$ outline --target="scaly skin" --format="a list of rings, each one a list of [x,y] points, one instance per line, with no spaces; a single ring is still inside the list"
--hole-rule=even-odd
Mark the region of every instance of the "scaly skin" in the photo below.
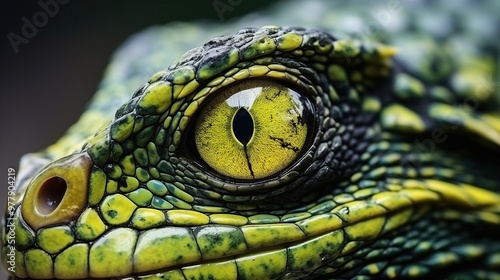
[[[500,176],[497,165],[500,154],[500,96],[494,82],[498,46],[486,40],[488,30],[464,42],[462,35],[442,28],[427,29],[401,11],[398,24],[392,31],[373,34],[367,38],[308,28],[269,26],[243,29],[232,35],[217,37],[186,53],[133,92],[147,65],[158,66],[179,48],[204,32],[185,24],[150,29],[132,39],[116,54],[90,107],[62,139],[42,152],[23,157],[18,175],[15,206],[7,210],[2,233],[3,255],[15,254],[15,277],[74,279],[79,278],[205,279],[402,279],[406,278],[449,279],[500,279]],[[248,110],[251,120],[248,145],[235,130],[241,123],[233,117],[239,107],[225,115],[225,99],[243,88],[264,85],[268,86]],[[333,8],[316,7],[324,16],[323,27],[347,19],[348,8],[336,14]],[[283,6],[276,9],[299,24],[307,25]],[[10,217],[14,217],[15,244],[9,243]],[[297,98],[290,98],[288,87],[299,93]],[[4,267],[9,268],[8,258],[3,258]],[[494,19],[485,17],[495,28]]]

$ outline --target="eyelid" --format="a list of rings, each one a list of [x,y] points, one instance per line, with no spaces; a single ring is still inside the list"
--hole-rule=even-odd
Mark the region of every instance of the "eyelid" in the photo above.
[[[316,130],[313,123],[314,109],[311,100],[295,87],[286,84],[274,79],[251,79],[221,89],[202,105],[203,109],[199,113],[193,123],[195,127],[193,130],[195,142],[194,149],[199,152],[194,158],[202,162],[218,176],[224,177],[230,180],[260,180],[274,176],[283,171],[300,158],[304,151],[309,149],[310,136]],[[235,136],[232,125],[235,115],[240,108],[244,108],[251,114],[257,130],[248,143],[241,144]],[[215,112],[213,117],[210,112]]]

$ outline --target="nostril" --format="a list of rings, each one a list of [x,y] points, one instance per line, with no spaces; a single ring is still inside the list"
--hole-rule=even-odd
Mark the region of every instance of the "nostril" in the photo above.
[[[61,177],[55,176],[45,181],[40,188],[37,199],[36,207],[38,211],[42,214],[47,215],[51,213],[58,207],[62,200],[66,192],[67,188],[67,184],[65,180]]]
[[[45,226],[63,223],[74,219],[86,208],[89,180],[93,162],[87,152],[82,152],[59,159],[49,164],[37,172],[27,187],[25,195],[22,204],[21,212],[22,216],[28,225],[35,231]]]

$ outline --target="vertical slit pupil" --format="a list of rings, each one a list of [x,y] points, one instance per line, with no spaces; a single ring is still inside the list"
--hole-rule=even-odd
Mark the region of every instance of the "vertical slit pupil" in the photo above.
[[[248,111],[244,108],[240,108],[236,113],[234,117],[232,126],[234,134],[240,143],[245,145],[249,142],[252,137],[254,130],[254,126],[252,117]]]

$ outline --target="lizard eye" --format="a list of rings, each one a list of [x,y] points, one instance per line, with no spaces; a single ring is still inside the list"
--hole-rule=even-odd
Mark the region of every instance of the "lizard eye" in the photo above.
[[[195,146],[199,155],[208,166],[217,172],[233,179],[249,180],[266,178],[284,169],[300,157],[313,131],[312,119],[313,113],[313,107],[309,99],[298,91],[274,80],[253,79],[223,88],[201,108],[195,124],[194,133]]]

